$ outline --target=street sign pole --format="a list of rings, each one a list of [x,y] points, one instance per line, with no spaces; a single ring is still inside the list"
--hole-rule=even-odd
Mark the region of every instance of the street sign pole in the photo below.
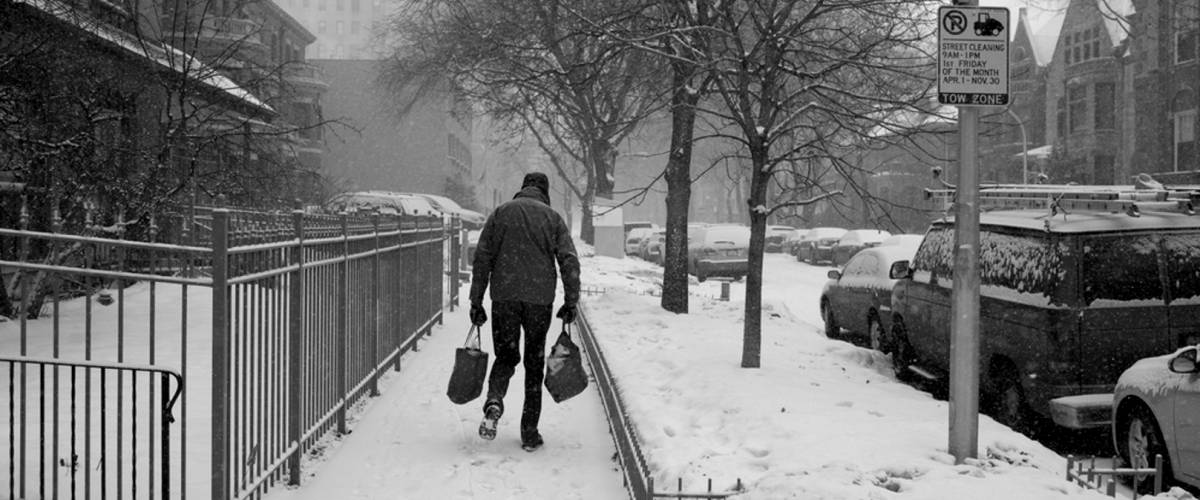
[[[979,270],[978,151],[977,144],[978,136],[979,108],[959,107],[959,168],[956,193],[955,218],[955,242],[952,296],[951,352],[949,406],[949,451],[955,458],[956,463],[961,464],[968,458],[977,458],[978,440],[979,366],[979,325],[980,303],[979,299],[980,281]]]
[[[959,128],[959,166],[956,191],[954,264],[952,285],[949,413],[949,437],[948,450],[958,464],[978,456],[978,424],[980,368],[980,258],[978,134],[980,106],[1006,106],[1009,102],[1008,80],[1009,16],[1006,8],[977,7],[977,0],[964,0],[938,9],[938,87],[939,103],[957,105]]]

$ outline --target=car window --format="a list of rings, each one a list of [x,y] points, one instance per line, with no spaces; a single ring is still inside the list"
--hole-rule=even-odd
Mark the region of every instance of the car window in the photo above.
[[[845,270],[845,275],[850,276],[862,277],[875,275],[878,267],[878,260],[876,256],[872,254],[867,254],[859,253],[852,258],[847,264]]]
[[[1083,273],[1082,294],[1084,303],[1089,305],[1098,300],[1127,302],[1138,301],[1163,301],[1163,292],[1159,274],[1158,262],[1160,237],[1156,235],[1089,236],[1083,242],[1083,257],[1082,268],[1087,271]]]
[[[944,279],[952,277],[953,245],[953,230],[949,227],[936,227],[930,229],[912,260],[913,276],[914,281],[929,283],[936,283],[938,279]]]
[[[1162,250],[1169,278],[1168,283],[1169,298],[1172,302],[1185,301],[1192,303],[1200,303],[1200,234],[1168,234],[1163,237]]]
[[[716,242],[727,242],[735,244],[748,244],[749,238],[749,229],[738,227],[724,227],[722,228],[711,228],[705,232],[704,241],[709,244]]]
[[[980,235],[980,285],[1001,287],[1021,293],[1039,296],[1051,303],[1060,302],[1059,290],[1067,274],[1064,256],[1068,253],[1067,245],[1056,237],[1042,235],[1005,234],[992,231],[982,231]]]

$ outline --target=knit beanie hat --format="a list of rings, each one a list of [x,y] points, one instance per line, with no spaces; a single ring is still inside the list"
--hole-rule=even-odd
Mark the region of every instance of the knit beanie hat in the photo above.
[[[521,188],[523,189],[531,186],[539,188],[545,196],[549,197],[549,183],[547,175],[540,172],[532,172],[526,174],[524,177]]]

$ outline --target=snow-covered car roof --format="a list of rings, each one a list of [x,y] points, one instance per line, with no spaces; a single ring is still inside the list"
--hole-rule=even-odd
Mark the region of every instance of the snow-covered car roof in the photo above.
[[[378,210],[382,213],[389,214],[403,213],[411,215],[436,215],[441,214],[426,199],[413,195],[395,192],[383,191],[358,191],[338,194],[325,204],[328,210],[341,211]]]
[[[870,243],[882,242],[886,238],[891,236],[890,232],[873,229],[859,229],[846,231],[839,241],[839,243],[849,244]]]
[[[840,238],[846,231],[847,229],[831,227],[816,227],[818,228],[813,228],[802,238],[805,240],[810,240],[834,238]]]
[[[919,245],[924,237],[924,234],[894,234],[880,242],[881,246],[902,245]]]
[[[1192,216],[1180,213],[1158,212],[1143,212],[1137,217],[1122,213],[1115,213],[1088,211],[1075,211],[1050,217],[1046,210],[999,210],[981,213],[980,225],[1020,228],[1059,233],[1087,233],[1164,230],[1177,229],[1200,229],[1200,216]],[[953,223],[953,217],[948,217],[943,221],[935,222],[935,225],[949,225]]]

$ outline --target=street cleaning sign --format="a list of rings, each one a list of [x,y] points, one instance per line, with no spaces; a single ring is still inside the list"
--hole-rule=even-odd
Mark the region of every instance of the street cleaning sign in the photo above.
[[[961,106],[1006,106],[1010,103],[1009,86],[1009,9],[995,7],[941,6],[938,12],[938,97],[940,103]]]

